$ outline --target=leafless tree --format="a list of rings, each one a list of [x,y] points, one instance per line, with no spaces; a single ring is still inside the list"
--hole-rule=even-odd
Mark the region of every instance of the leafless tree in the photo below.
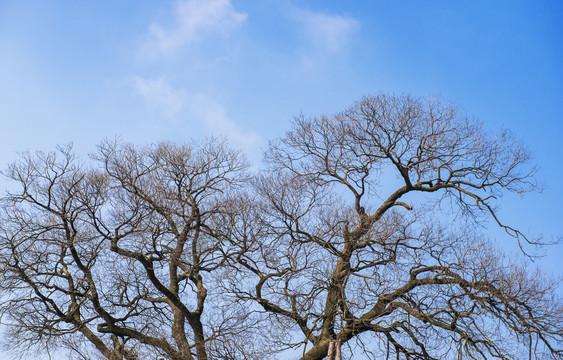
[[[504,192],[523,193],[535,190],[529,152],[507,130],[491,137],[484,131],[481,124],[466,117],[457,108],[438,99],[380,94],[362,99],[348,110],[334,116],[315,118],[297,117],[290,132],[278,141],[272,142],[266,154],[268,169],[253,182],[253,190],[231,202],[236,211],[222,221],[223,236],[240,249],[236,257],[231,257],[232,275],[222,285],[240,300],[260,307],[270,316],[272,327],[280,330],[278,342],[303,350],[302,359],[324,359],[332,340],[342,343],[347,357],[381,359],[534,359],[563,358],[563,305],[554,292],[556,283],[527,268],[525,262],[507,258],[475,229],[487,216],[517,241],[525,254],[528,246],[539,242],[500,221],[497,209],[498,199]]]
[[[335,356],[378,359],[563,359],[563,306],[555,291],[556,283],[529,268],[527,259],[506,258],[478,229],[488,219],[516,240],[524,254],[539,241],[502,222],[497,209],[503,193],[525,193],[536,189],[528,150],[506,131],[492,136],[453,106],[436,99],[382,94],[365,98],[343,113],[328,117],[296,119],[291,130],[267,149],[265,170],[251,176],[243,157],[216,139],[182,146],[168,143],[142,147],[106,141],[99,146],[91,161],[82,163],[67,146],[52,153],[25,154],[4,173],[20,187],[3,197],[0,209],[0,314],[11,333],[10,346],[22,348],[45,346],[70,349],[78,359],[265,359],[291,347],[307,360],[325,358],[330,348]]]
[[[78,358],[93,358],[91,350],[96,350],[106,359],[223,359],[218,344],[237,342],[243,331],[252,332],[252,316],[236,305],[224,306],[219,293],[214,292],[216,281],[229,248],[218,241],[212,224],[214,218],[224,211],[224,198],[247,180],[245,159],[239,153],[228,149],[220,140],[212,139],[204,144],[176,145],[168,143],[145,147],[105,142],[93,156],[99,166],[86,166],[77,159],[70,147],[61,147],[54,153],[23,154],[20,160],[10,166],[5,175],[19,184],[20,190],[9,194],[3,199],[0,225],[1,309],[11,331],[10,346],[25,348],[31,344],[63,346],[74,350]],[[243,353],[250,347],[239,341]]]

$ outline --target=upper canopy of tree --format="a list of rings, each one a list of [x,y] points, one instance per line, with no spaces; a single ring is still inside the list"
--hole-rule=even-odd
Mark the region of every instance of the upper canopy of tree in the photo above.
[[[90,358],[96,353],[108,359],[166,358],[171,359],[241,359],[279,357],[282,350],[297,348],[302,359],[323,359],[334,340],[343,345],[342,351],[350,358],[444,359],[455,358],[542,359],[563,357],[563,305],[556,295],[555,283],[528,269],[524,260],[510,260],[473,228],[488,217],[523,245],[534,240],[502,222],[497,212],[501,194],[537,190],[529,151],[507,131],[492,135],[453,106],[438,99],[380,94],[364,98],[340,114],[315,118],[297,117],[287,135],[271,143],[265,154],[265,169],[252,175],[242,155],[216,139],[185,145],[166,143],[145,147],[109,142],[102,143],[88,164],[80,163],[68,146],[51,153],[25,154],[4,173],[20,187],[2,199],[0,226],[0,309],[13,336],[11,346],[56,346],[71,349],[75,357]],[[450,206],[439,206],[444,198],[452,200]],[[449,214],[460,209],[454,220]]]

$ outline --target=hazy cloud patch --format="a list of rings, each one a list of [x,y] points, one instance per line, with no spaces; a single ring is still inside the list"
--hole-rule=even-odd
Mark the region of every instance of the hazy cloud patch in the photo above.
[[[169,118],[175,118],[181,110],[187,101],[188,95],[183,91],[172,88],[162,77],[155,79],[147,79],[139,77],[135,77],[133,80],[133,84],[134,90],[146,100],[150,105],[158,108]]]
[[[151,57],[170,56],[178,49],[188,44],[198,40],[203,36],[207,34],[220,34],[225,35],[237,26],[246,20],[248,14],[236,11],[229,0],[186,0],[184,1],[178,1],[174,13],[175,21],[173,27],[164,26],[158,22],[151,23],[148,29],[148,37],[143,48],[143,53],[147,56]]]
[[[251,150],[260,144],[260,137],[254,132],[247,132],[240,128],[238,124],[229,117],[224,107],[212,98],[202,93],[195,93],[191,94],[184,90],[174,88],[167,83],[164,78],[148,79],[140,77],[133,78],[133,86],[136,93],[144,98],[150,106],[157,108],[163,114],[178,124],[180,117],[190,118],[203,124],[206,131],[211,134],[216,135],[222,135],[231,140],[233,143],[246,150]]]
[[[224,108],[213,99],[202,93],[196,93],[190,97],[189,105],[190,113],[204,121],[208,130],[213,134],[220,134],[230,139],[235,144],[248,151],[258,146],[260,142],[260,138],[258,134],[254,132],[247,132],[240,128],[237,123],[228,117]]]
[[[294,9],[293,14],[294,19],[304,25],[306,33],[315,46],[319,46],[331,52],[338,52],[348,43],[352,35],[360,26],[359,21],[351,17],[341,15],[316,12],[300,9]]]

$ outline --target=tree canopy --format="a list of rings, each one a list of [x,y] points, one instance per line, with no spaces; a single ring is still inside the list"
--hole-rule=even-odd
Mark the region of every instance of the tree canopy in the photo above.
[[[557,284],[528,267],[526,260],[506,257],[477,227],[487,220],[499,226],[526,251],[526,244],[539,244],[538,240],[503,222],[497,211],[504,193],[526,193],[537,189],[529,150],[505,130],[493,135],[454,106],[437,98],[379,94],[363,98],[344,112],[331,116],[297,117],[288,133],[269,144],[261,171],[251,171],[243,155],[217,139],[185,144],[164,143],[142,146],[105,141],[86,163],[78,159],[70,147],[60,147],[54,152],[25,153],[4,172],[20,188],[2,197],[0,221],[0,307],[13,347],[48,346],[68,348],[77,358],[134,359],[254,359],[275,358],[288,349],[297,349],[300,359],[324,359],[333,340],[340,344],[345,358],[398,359],[563,359],[563,304],[555,292]]]

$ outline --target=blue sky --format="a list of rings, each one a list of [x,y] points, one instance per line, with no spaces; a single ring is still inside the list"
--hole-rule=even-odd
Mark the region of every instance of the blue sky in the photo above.
[[[302,112],[307,115],[329,114],[343,110],[364,95],[381,91],[422,95],[439,95],[460,105],[469,114],[481,119],[489,130],[509,128],[534,150],[539,179],[545,186],[543,193],[522,197],[507,196],[500,216],[532,234],[542,234],[549,240],[563,233],[562,146],[563,118],[563,4],[560,0],[452,1],[349,1],[251,0],[124,1],[1,0],[0,5],[0,167],[4,168],[21,150],[51,150],[58,143],[74,142],[77,152],[87,155],[102,139],[118,136],[127,141],[144,143],[162,140],[184,141],[209,135],[222,135],[247,152],[254,162],[259,162],[261,149],[272,139],[287,130],[294,115]],[[563,277],[563,246],[549,248],[547,258],[539,263],[545,270]],[[500,236],[499,242],[506,244],[511,241]]]

